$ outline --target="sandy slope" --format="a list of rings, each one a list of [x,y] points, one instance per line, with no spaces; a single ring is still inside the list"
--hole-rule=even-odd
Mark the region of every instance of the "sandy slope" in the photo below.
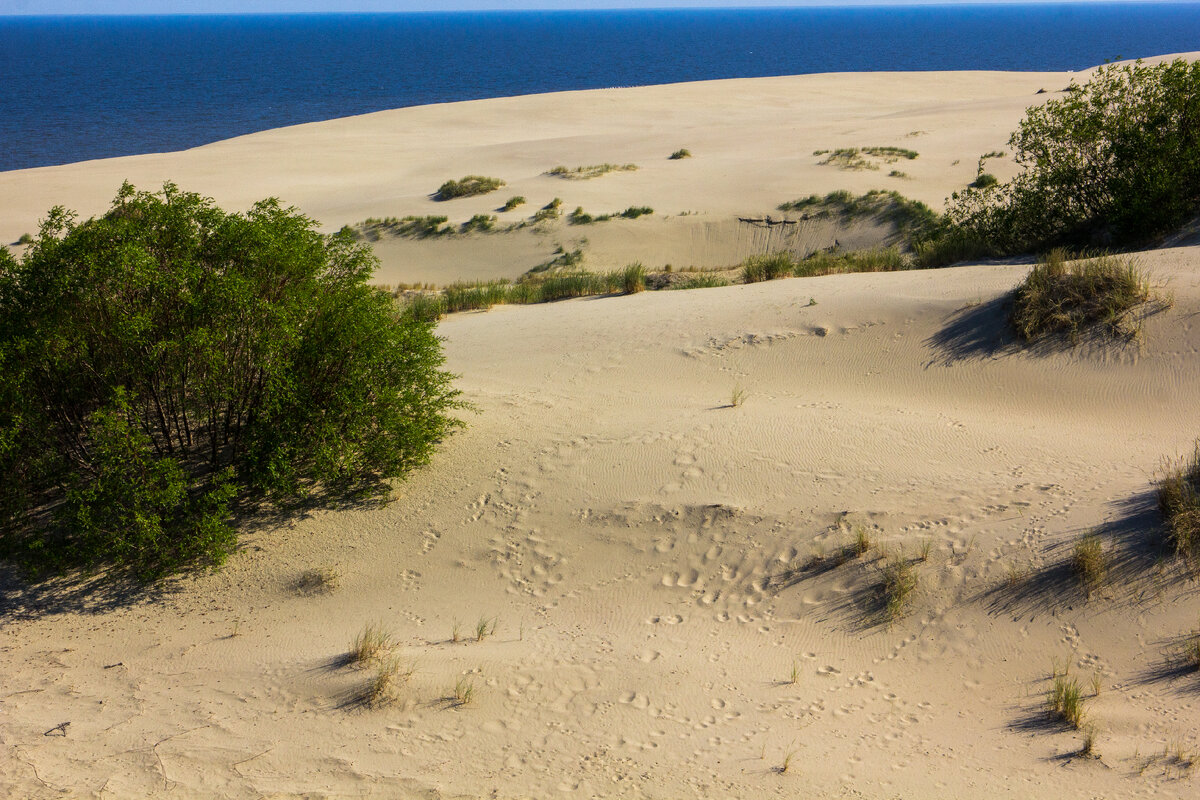
[[[551,225],[515,238],[480,235],[448,241],[385,240],[380,246],[382,283],[513,277],[550,258],[558,245],[570,250],[583,244],[591,268],[613,268],[639,259],[649,266],[720,266],[734,263],[765,246],[805,251],[832,244],[836,233],[816,230],[797,241],[766,241],[759,230],[729,231],[735,216],[764,216],[789,199],[836,190],[894,189],[935,206],[974,178],[979,155],[1001,149],[1027,106],[1055,95],[1077,77],[1067,73],[962,73],[838,74],[723,81],[529,96],[410,108],[268,131],[179,152],[0,173],[0,241],[13,242],[54,204],[76,209],[86,216],[106,210],[123,179],[152,190],[168,180],[215,198],[225,208],[243,208],[263,197],[278,196],[319,220],[327,231],[372,217],[439,214],[459,223],[478,213],[492,214],[510,195],[526,196],[527,205],[498,215],[501,225],[520,221],[557,196],[567,213],[578,206],[594,214],[618,212],[631,206],[651,206],[655,217],[586,226]],[[814,150],[855,146],[895,146],[918,151],[918,159],[875,163],[876,170],[844,170],[821,164]],[[439,203],[430,198],[443,181],[469,174],[493,175],[509,183],[494,194]],[[551,167],[635,163],[641,168],[588,180],[566,180],[545,174]],[[987,170],[1006,178],[1015,168],[1010,158],[988,160]],[[678,148],[689,148],[693,158],[673,161],[667,157]],[[888,177],[893,169],[907,173],[907,178]]]
[[[1092,798],[1196,796],[1196,774],[1149,758],[1171,747],[1200,754],[1200,675],[1174,673],[1165,656],[1200,614],[1196,585],[1146,549],[1158,526],[1149,494],[1161,457],[1190,448],[1200,372],[1200,247],[1145,253],[1142,261],[1176,306],[1147,320],[1141,347],[1028,353],[1004,338],[1002,299],[1026,268],[1008,265],[787,280],[767,284],[574,301],[451,316],[441,323],[450,366],[478,413],[386,508],[334,510],[255,526],[222,572],[190,578],[142,600],[53,586],[26,592],[8,578],[0,638],[0,792],[8,797],[641,797]],[[417,672],[398,706],[371,711],[355,703],[370,674],[343,663],[349,640],[369,621],[386,625]],[[1101,675],[1102,693],[1088,704],[1100,759],[1071,758],[1083,737],[1049,723],[1043,706],[1054,659],[1085,679]],[[891,626],[876,617],[881,548],[914,558],[930,542],[912,612]],[[1063,565],[1077,537],[1100,528],[1114,564],[1112,581],[1088,601]],[[814,77],[836,106],[867,107],[881,77]],[[333,565],[342,576],[335,592],[303,597],[291,586],[304,569]],[[980,81],[1024,99],[1039,76],[940,76],[944,88]],[[866,556],[831,565],[860,524],[879,545]],[[686,86],[658,90],[665,125],[697,95]],[[456,619],[468,639],[479,618],[499,617],[494,637],[452,643]],[[461,676],[474,681],[474,702],[457,708],[446,699]],[[745,186],[735,169],[718,201],[734,208]],[[497,121],[476,132],[482,147],[506,138]],[[81,188],[113,165],[78,165]],[[587,162],[594,156],[561,143],[560,161]],[[354,194],[331,173],[329,195]],[[830,173],[830,189],[862,174]],[[727,405],[736,386],[748,392],[739,408]]]

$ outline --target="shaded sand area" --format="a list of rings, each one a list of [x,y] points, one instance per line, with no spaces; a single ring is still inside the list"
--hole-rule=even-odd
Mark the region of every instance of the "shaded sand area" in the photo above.
[[[0,794],[9,797],[813,798],[992,798],[1195,797],[1198,784],[1200,678],[1171,657],[1200,619],[1198,584],[1160,550],[1152,479],[1164,456],[1190,451],[1200,377],[1200,246],[1189,242],[1138,256],[1175,307],[1146,319],[1141,345],[1027,351],[1005,334],[1003,300],[1028,267],[1001,265],[783,280],[744,286],[587,299],[453,315],[440,322],[449,364],[478,413],[384,507],[328,510],[254,523],[226,567],[131,597],[112,584],[23,587],[9,574],[0,578]],[[900,142],[910,129],[927,128],[906,194],[934,201],[972,176],[977,155],[999,146],[1038,86],[1063,84],[1068,76],[977,74],[766,79],[753,118],[748,81],[727,103],[776,133],[748,149],[745,126],[688,129],[705,94],[694,86],[593,93],[596,98],[638,98],[659,120],[643,132],[615,122],[587,136],[570,131],[586,105],[535,97],[488,104],[547,104],[544,149],[528,155],[526,181],[541,186],[543,165],[664,158],[663,165],[552,189],[561,196],[639,179],[645,203],[668,207],[692,192],[687,182],[653,178],[673,167],[711,170],[706,206],[714,216],[759,209],[803,193],[875,187],[881,175],[810,164],[812,148]],[[516,182],[521,150],[501,116],[455,128],[466,104],[306,127],[347,149],[333,164],[319,151],[286,180],[272,137],[300,136],[296,128],[178,154],[3,175],[3,225],[21,227],[13,192],[98,212],[124,174],[146,186],[167,175],[232,207],[269,192],[286,196],[333,228],[359,216],[426,212],[419,195],[453,173],[493,173]],[[372,709],[362,702],[373,672],[347,663],[349,643],[370,622],[384,627],[412,676],[393,705]],[[1095,753],[1078,756],[1085,737],[1046,713],[1052,671],[1066,667],[1082,682]],[[412,137],[493,158],[423,167],[420,148],[350,134],[356,123],[398,126],[409,114]],[[1067,565],[1076,541],[1096,529],[1112,564],[1108,578],[1089,598]],[[918,581],[905,614],[886,620],[879,591],[887,555],[904,554]],[[788,121],[805,117],[827,127],[798,147]],[[789,85],[810,93],[796,108],[762,102]],[[724,167],[707,166],[698,142],[724,142]],[[337,576],[327,587],[302,580],[310,569]],[[397,182],[395,212],[379,207],[390,181]],[[664,157],[681,145],[696,155],[677,165]],[[401,166],[381,157],[385,148],[409,152]],[[852,552],[858,530],[872,541],[865,554]],[[34,176],[63,176],[56,189],[37,185]],[[241,145],[244,186],[230,173]]]

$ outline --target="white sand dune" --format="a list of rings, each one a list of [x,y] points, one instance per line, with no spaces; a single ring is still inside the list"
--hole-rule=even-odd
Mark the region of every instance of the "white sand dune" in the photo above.
[[[1162,753],[1200,754],[1200,675],[1175,671],[1167,656],[1200,615],[1196,586],[1174,561],[1156,562],[1153,477],[1163,457],[1190,450],[1200,376],[1200,249],[1194,243],[1141,254],[1140,261],[1176,305],[1146,319],[1141,344],[1029,352],[1005,336],[1003,298],[1028,267],[989,266],[787,280],[726,288],[587,299],[448,316],[440,325],[451,367],[478,414],[383,508],[331,511],[252,527],[227,567],[131,602],[3,582],[10,600],[0,628],[0,792],[7,797],[717,797],[1010,798],[1195,797],[1197,774]],[[817,147],[904,143],[908,131],[925,128],[905,193],[933,202],[973,176],[977,154],[1000,147],[1037,87],[1061,88],[1069,75],[960,74],[813,76],[713,84],[580,93],[401,111],[245,137],[183,153],[0,175],[0,226],[20,233],[29,197],[99,212],[122,176],[148,186],[167,176],[233,207],[268,193],[286,197],[331,228],[358,217],[436,211],[421,195],[455,172],[497,174],[532,201],[558,192],[568,204],[679,207],[700,186],[711,223],[805,193],[879,186],[880,174],[819,168],[808,154]],[[397,706],[369,710],[356,702],[371,673],[343,663],[349,641],[369,621],[385,625],[416,672]],[[1053,664],[1066,665],[1084,682],[1099,758],[1076,757],[1083,734],[1053,724],[1044,708]],[[914,558],[929,543],[910,613],[888,625],[876,613],[884,551]],[[1114,564],[1109,581],[1089,600],[1065,567],[1075,541],[1099,528]],[[655,153],[663,163],[589,182],[558,182],[537,173],[556,163],[649,162]],[[291,584],[316,566],[340,572],[335,591],[304,597]],[[877,544],[867,555],[833,564],[860,525]],[[465,675],[476,693],[463,707],[446,699]],[[478,619],[497,619],[495,635],[473,641]],[[287,169],[283,144],[312,151]],[[680,145],[697,155],[679,164],[664,158]]]

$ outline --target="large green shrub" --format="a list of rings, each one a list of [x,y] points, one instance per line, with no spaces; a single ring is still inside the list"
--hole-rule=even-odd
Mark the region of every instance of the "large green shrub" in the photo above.
[[[1143,243],[1173,229],[1200,211],[1200,63],[1181,60],[1152,66],[1139,63],[1102,66],[1086,84],[1060,98],[1030,109],[1010,141],[1017,162],[1025,169],[1011,181],[955,194],[948,207],[948,219],[960,230],[954,234],[960,241],[975,242],[994,255],[1043,250],[1056,245],[1112,246]]]
[[[232,503],[379,492],[386,481],[428,461],[437,442],[459,423],[449,415],[460,405],[430,321],[399,313],[391,297],[366,285],[377,263],[370,251],[345,233],[326,238],[316,231],[314,222],[270,199],[256,204],[245,214],[224,213],[209,200],[167,184],[159,194],[137,192],[126,183],[107,215],[81,223],[61,208],[53,209],[24,258],[0,260],[0,503],[0,554],[39,569],[119,563],[148,578],[200,561],[219,562],[233,547]]]

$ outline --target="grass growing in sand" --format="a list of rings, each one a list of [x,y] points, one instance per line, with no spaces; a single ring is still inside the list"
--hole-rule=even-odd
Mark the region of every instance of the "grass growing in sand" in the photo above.
[[[369,218],[355,226],[346,228],[355,236],[361,236],[373,241],[378,240],[381,234],[386,233],[394,236],[416,238],[427,238],[450,235],[456,232],[455,226],[448,224],[448,217],[440,215],[410,216],[403,217]]]
[[[523,196],[514,196],[509,198],[499,210],[502,212],[507,212],[512,210],[521,205],[526,203],[526,198]]]
[[[350,663],[361,665],[380,657],[393,647],[392,637],[379,625],[368,623],[351,643],[348,655]]]
[[[906,613],[919,584],[918,576],[915,567],[901,554],[889,559],[883,568],[881,588],[884,604],[883,614],[889,622],[897,620]]]
[[[1100,585],[1106,576],[1108,568],[1108,562],[1107,557],[1104,553],[1101,541],[1098,535],[1094,533],[1089,533],[1080,539],[1075,546],[1072,559],[1072,567],[1086,593],[1090,596]]]
[[[1200,562],[1200,441],[1196,441],[1191,456],[1167,466],[1164,475],[1158,482],[1158,502],[1167,530],[1167,545],[1178,555],[1186,559],[1194,565]]]
[[[1128,257],[1106,256],[1067,262],[1067,252],[1056,248],[1038,262],[1014,293],[1010,321],[1018,336],[1026,342],[1034,342],[1050,336],[1063,336],[1075,344],[1084,333],[1095,330],[1111,338],[1128,340],[1137,336],[1138,328],[1133,319],[1134,310],[1150,301],[1153,297],[1146,275]]]
[[[400,690],[410,682],[415,668],[406,664],[397,656],[380,658],[375,676],[369,682],[363,691],[362,700],[363,704],[371,708],[377,708],[389,705],[399,699]]]
[[[482,616],[476,623],[475,632],[475,638],[476,642],[481,642],[489,636],[494,635],[498,624],[498,617],[487,618]]]
[[[667,288],[673,290],[679,290],[722,287],[730,285],[729,280],[723,276],[707,274],[702,273],[688,277],[682,280],[670,284]]]
[[[744,261],[742,267],[742,279],[744,283],[751,283],[772,280],[793,275],[794,263],[790,254],[786,252],[775,253],[751,256]]]
[[[504,181],[496,178],[477,175],[469,175],[457,180],[448,180],[441,185],[434,196],[434,200],[443,201],[458,198],[486,194],[496,190],[505,185]]]
[[[729,403],[729,407],[738,407],[743,404],[747,395],[747,391],[739,385],[735,385],[731,392]]]
[[[639,167],[632,163],[620,165],[609,163],[580,166],[572,168],[560,165],[549,170],[547,174],[553,176],[567,179],[582,180],[596,178],[612,172],[629,171],[636,171]]]
[[[682,148],[675,151],[669,156],[669,160],[679,160],[692,157],[692,153],[686,148]]]
[[[1053,716],[1078,730],[1083,726],[1085,715],[1083,690],[1077,678],[1065,673],[1053,675],[1052,684],[1047,701],[1048,709]]]
[[[473,681],[466,676],[459,678],[454,687],[451,695],[454,705],[459,706],[463,706],[469,704],[473,701],[475,693],[475,689]]]
[[[562,199],[555,197],[547,204],[533,214],[531,220],[535,223],[552,221],[561,217],[561,211]]]

